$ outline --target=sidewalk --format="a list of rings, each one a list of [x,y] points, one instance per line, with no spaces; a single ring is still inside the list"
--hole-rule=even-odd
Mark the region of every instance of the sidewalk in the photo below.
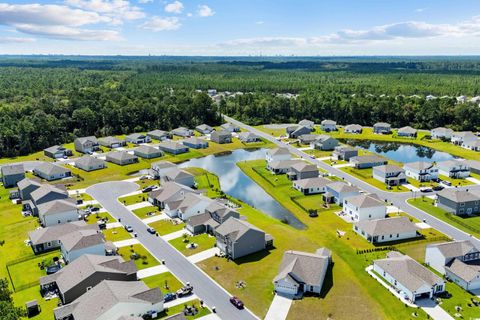
[[[220,254],[220,250],[219,249],[215,247],[215,248],[208,249],[201,252],[188,257],[186,258],[192,263],[197,263],[204,260],[208,259],[214,256],[216,255],[214,254]]]
[[[77,195],[77,193],[78,191],[78,194],[82,194],[85,193],[86,189],[71,189],[73,190],[69,190],[68,193],[70,196],[73,195]]]
[[[282,320],[286,319],[293,300],[282,296],[277,294],[276,293],[265,318],[265,320]]]
[[[137,271],[137,277],[140,279],[159,274],[164,273],[169,271],[167,267],[164,265],[159,265],[140,270]]]
[[[474,183],[478,185],[480,185],[480,180],[477,179],[472,177],[467,177],[466,180]]]
[[[114,245],[118,248],[119,248],[132,245],[138,244],[140,243],[138,239],[134,238],[130,239],[124,240],[114,242]]]
[[[151,203],[147,201],[142,201],[144,202],[137,203],[130,205],[127,206],[128,209],[132,211],[138,209],[140,209],[146,207],[152,206],[152,204]]]

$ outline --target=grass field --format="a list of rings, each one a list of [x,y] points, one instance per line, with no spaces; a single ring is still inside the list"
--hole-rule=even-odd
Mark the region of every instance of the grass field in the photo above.
[[[39,265],[46,267],[52,265],[54,257],[60,257],[60,251],[55,251],[49,253],[34,257],[25,261],[19,262],[8,266],[8,270],[11,280],[16,291],[20,288],[27,286],[30,284],[38,283],[39,278],[46,275],[46,271],[45,268],[40,268]]]
[[[29,318],[27,319],[40,320],[49,320],[53,319],[53,311],[58,305],[59,299],[55,298],[47,301],[41,296],[40,291],[38,285],[21,291],[19,292],[13,293],[12,297],[15,304],[17,306],[25,307],[25,303],[35,299],[38,301],[41,311],[37,316]]]
[[[148,200],[148,197],[146,193],[139,193],[141,194],[137,194],[124,197],[121,197],[117,200],[120,202],[126,206],[127,206],[138,203],[143,202]]]
[[[148,277],[142,279],[148,287],[152,288],[159,287],[164,294],[167,292],[174,292],[181,288],[183,285],[172,273],[168,272],[163,273]]]
[[[108,221],[108,223],[116,222],[116,219],[111,216],[108,212],[97,212],[99,213],[94,213],[87,216],[85,219],[88,224],[93,224],[97,222],[98,220],[103,219],[107,219]]]
[[[123,247],[118,249],[118,254],[126,260],[132,260],[132,255],[135,254],[140,258],[134,260],[138,270],[139,270],[155,266],[161,264],[140,244],[135,244],[135,245]]]
[[[145,207],[133,210],[132,212],[141,219],[143,219],[157,215],[161,214],[157,207],[153,206],[147,206],[149,207]]]
[[[193,175],[194,175],[196,186],[198,190],[205,190],[208,197],[212,198],[220,196],[221,192],[219,181],[218,177],[215,175],[202,168],[194,167],[189,167],[184,169]]]
[[[118,227],[116,228],[106,229],[102,231],[107,241],[112,241],[112,242],[129,239],[132,237],[123,227]]]
[[[202,235],[189,236],[185,239],[188,239],[188,242],[184,242],[184,237],[180,237],[169,241],[172,246],[173,246],[183,254],[187,257],[205,250],[213,248],[215,243],[215,238],[206,234],[200,234]],[[194,248],[186,247],[193,243],[198,246]]]
[[[150,223],[149,226],[154,228],[160,235],[164,235],[172,233],[183,229],[185,225],[184,223],[177,223],[172,220],[167,219],[165,220],[161,220]]]

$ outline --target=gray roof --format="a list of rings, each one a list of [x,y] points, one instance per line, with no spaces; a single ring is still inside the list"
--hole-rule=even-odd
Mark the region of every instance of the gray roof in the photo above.
[[[223,137],[227,136],[230,137],[231,135],[232,134],[228,131],[224,130],[220,130],[218,131],[214,131],[211,135],[211,137]]]
[[[382,122],[377,122],[379,123],[375,123],[374,126],[375,127],[388,127],[388,128],[392,126],[388,123]]]
[[[175,207],[183,212],[188,209],[203,201],[212,202],[214,201],[202,195],[194,193],[186,193],[181,201],[176,203]]]
[[[406,126],[401,128],[396,132],[401,133],[409,134],[413,134],[417,133],[417,130],[409,126]]]
[[[356,156],[351,158],[350,161],[355,162],[361,164],[374,163],[378,163],[387,161],[388,160],[384,158],[376,155],[367,155],[363,156]]]
[[[163,184],[160,188],[149,193],[149,196],[153,196],[158,201],[162,202],[169,201],[173,199],[180,200],[182,199],[185,193],[190,192],[194,192],[194,190],[186,186],[179,184],[175,182],[170,181]]]
[[[297,160],[291,159],[293,160],[279,160],[270,162],[269,167],[273,169],[287,169],[291,167],[294,164],[301,162],[304,162],[301,160]]]
[[[219,226],[215,230],[215,232],[225,237],[229,236],[232,241],[235,241],[239,239],[246,233],[251,230],[253,230],[264,233],[265,232],[245,221],[238,219],[234,217],[230,217]]]
[[[350,125],[346,125],[344,129],[345,130],[351,131],[355,131],[362,130],[362,126],[357,124],[348,124]]]
[[[330,139],[335,139],[331,137],[331,136],[323,134],[319,135],[318,134],[316,141],[317,142],[322,142],[326,141]]]
[[[221,127],[225,129],[233,128],[234,129],[238,130],[239,128],[238,126],[231,123],[224,123],[226,124],[222,124]]]
[[[66,212],[71,211],[77,211],[77,208],[75,200],[71,198],[68,198],[64,199],[60,199],[51,201],[38,205],[38,211],[40,215],[44,216],[53,214]]]
[[[207,206],[206,210],[212,213],[216,213],[218,216],[223,217],[224,217],[228,214],[233,212],[239,215],[237,211],[233,210],[233,209],[226,206],[218,201],[214,201],[208,206]]]
[[[157,130],[153,130],[147,133],[147,135],[160,137],[164,136],[168,136],[168,132],[166,131],[155,129]]]
[[[306,172],[317,171],[318,173],[318,169],[317,166],[304,161],[300,161],[291,165],[291,168],[299,172]]]
[[[113,307],[120,303],[132,305],[136,303],[149,304],[155,304],[159,303],[163,300],[163,296],[159,288],[150,289],[141,281],[116,281],[104,280],[88,291],[72,303],[58,308],[54,310],[56,318],[63,318],[72,315],[75,320],[88,320],[97,319]],[[127,316],[130,314],[131,310],[127,308],[125,311]]]
[[[98,140],[100,144],[105,145],[110,145],[119,143],[123,143],[125,141],[123,140],[113,136],[106,136],[108,137],[99,138]]]
[[[148,145],[142,145],[136,148],[135,149],[134,151],[135,155],[138,151],[140,153],[149,155],[154,154],[161,154],[162,152],[158,149]]]
[[[276,148],[267,150],[267,154],[268,153],[273,156],[274,155],[279,155],[290,154],[289,150],[287,148],[283,148],[279,147],[281,148]]]
[[[379,171],[385,173],[392,173],[403,172],[404,170],[400,167],[395,165],[389,164],[385,165],[383,165],[375,167],[374,166],[374,170]]]
[[[18,174],[22,174],[25,172],[23,164],[12,164],[8,165],[5,165],[1,167],[1,172],[2,176],[14,175]]]
[[[91,166],[104,165],[105,163],[105,161],[101,159],[89,155],[85,155],[81,157],[76,159],[75,160],[75,166],[79,167],[80,166],[87,167]]]
[[[173,128],[172,133],[176,134],[174,133],[185,133],[189,131],[191,131],[187,128],[183,127],[179,127],[174,129]]]
[[[447,160],[438,162],[437,165],[439,167],[450,169],[460,166],[464,166],[468,167],[468,163],[465,161],[461,161],[453,159],[454,160]]]
[[[131,154],[126,151],[111,151],[113,152],[109,152],[106,156],[106,159],[109,160],[114,159],[119,161],[123,161],[131,159],[137,159],[137,156]]]
[[[30,196],[32,200],[36,201],[42,198],[51,192],[54,193],[60,194],[65,196],[65,198],[68,197],[68,192],[65,190],[58,187],[54,185],[46,184],[42,184],[39,188],[32,192]]]
[[[465,160],[464,162],[471,168],[478,170],[480,170],[480,161],[472,160]]]
[[[375,194],[370,195],[366,195],[362,194],[360,195],[354,196],[346,198],[346,201],[356,207],[361,208],[383,207],[386,207],[385,202],[381,201]]]
[[[258,139],[258,136],[255,134],[251,132],[242,132],[238,134],[239,139],[246,139],[244,140],[251,139]]]
[[[33,231],[29,232],[29,239],[31,240],[33,245],[54,241],[67,234],[69,234],[77,230],[83,229],[98,230],[97,224],[88,224],[84,221],[77,221],[53,226],[44,228],[40,228]]]
[[[357,151],[358,153],[358,149],[353,147],[347,146],[338,146],[336,147],[335,147],[334,151],[339,153],[342,152],[352,152]]]
[[[464,140],[464,138],[473,137],[471,138],[476,137],[474,133],[471,131],[464,131],[460,132],[454,132],[453,135],[454,137],[463,138]]]
[[[471,192],[464,190],[459,190],[452,188],[447,188],[442,190],[436,194],[440,197],[441,197],[445,198],[457,203],[467,202],[474,201],[480,201],[480,196],[476,195]]]
[[[433,163],[422,161],[416,161],[418,162],[413,162],[407,163],[404,165],[404,169],[413,169],[418,171],[425,170],[429,169],[435,166]]]
[[[364,231],[368,234],[373,236],[389,234],[411,232],[415,231],[419,229],[415,224],[411,222],[409,218],[403,216],[401,217],[390,218],[371,220],[366,220],[358,222],[355,224],[359,229]]]
[[[455,241],[437,244],[432,244],[427,247],[433,247],[437,248],[441,252],[444,257],[449,258],[460,257],[472,252],[480,251],[480,250],[475,247],[471,242],[467,240],[461,241]]]
[[[126,136],[126,138],[130,139],[134,139],[145,138],[146,136],[146,134],[140,133],[133,133]]]
[[[63,247],[68,251],[77,250],[105,243],[105,239],[103,234],[99,231],[95,230],[84,229],[80,229],[64,235],[59,238],[61,242]]]
[[[324,187],[333,182],[330,180],[326,179],[322,177],[316,177],[314,178],[310,178],[298,180],[294,181],[294,185],[295,184],[302,188],[302,189],[320,187],[318,188]]]
[[[442,127],[438,127],[431,130],[431,131],[436,133],[437,134],[441,135],[452,134],[453,132],[453,130],[449,128]]]
[[[339,181],[335,182],[333,182],[327,185],[328,188],[334,191],[339,193],[350,192],[358,192],[359,190],[357,187],[353,186],[351,186],[343,182]]]
[[[50,175],[59,174],[70,172],[70,170],[66,168],[54,164],[49,162],[41,162],[40,164],[35,167],[34,171],[42,172],[43,173],[50,176]]]
[[[332,120],[326,119],[322,121],[321,120],[321,125],[336,125],[336,122]]]
[[[81,137],[77,138],[77,139],[82,145],[87,142],[90,141],[94,143],[94,144],[98,144],[98,141],[96,137],[94,136],[88,136],[86,137]]]
[[[169,149],[177,150],[179,149],[183,149],[187,148],[187,147],[177,142],[173,141],[164,141],[158,144],[160,145],[157,146]]]
[[[26,188],[31,185],[34,185],[38,187],[42,186],[42,183],[36,179],[25,178],[23,179],[17,183],[17,187],[21,190]]]
[[[190,137],[185,139],[181,142],[191,143],[189,144],[198,145],[203,145],[208,143],[207,141],[196,137]]]
[[[176,167],[176,164],[173,163],[169,161],[161,160],[162,161],[158,161],[151,164],[152,167],[156,167],[162,169],[167,168]]]
[[[304,119],[300,121],[299,120],[298,124],[304,126],[313,126],[314,124],[314,122],[310,120]]]
[[[458,259],[454,259],[451,265],[445,267],[445,269],[456,275],[460,278],[467,282],[470,282],[476,279],[480,276],[480,266],[479,261],[472,261],[464,262]]]
[[[202,125],[199,125],[195,128],[198,130],[203,131],[207,130],[212,131],[214,128],[206,124],[200,124]]]
[[[176,167],[172,167],[172,168],[165,172],[165,176],[171,180],[183,179],[184,178],[192,177],[194,176],[190,173],[184,170],[181,170]]]

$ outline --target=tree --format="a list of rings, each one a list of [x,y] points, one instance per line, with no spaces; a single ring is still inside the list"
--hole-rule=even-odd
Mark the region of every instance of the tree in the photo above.
[[[10,290],[8,286],[8,281],[5,279],[0,279],[0,318],[3,320],[17,320],[25,315],[25,311],[21,308],[16,307],[13,303]]]

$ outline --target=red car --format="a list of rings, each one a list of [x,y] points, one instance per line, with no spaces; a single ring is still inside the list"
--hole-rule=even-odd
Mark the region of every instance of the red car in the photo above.
[[[243,303],[239,298],[235,297],[232,297],[229,299],[232,304],[237,308],[239,309],[243,309],[244,308],[244,304]]]

